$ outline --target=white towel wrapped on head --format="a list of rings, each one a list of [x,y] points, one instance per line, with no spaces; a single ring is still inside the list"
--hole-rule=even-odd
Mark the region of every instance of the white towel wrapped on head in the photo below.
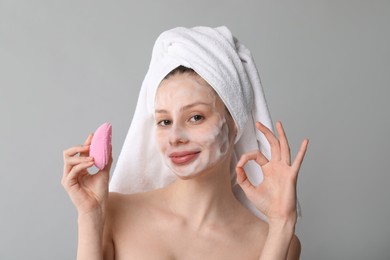
[[[181,65],[192,69],[208,82],[224,103],[235,121],[238,130],[234,148],[231,171],[232,188],[235,194],[240,201],[259,217],[265,218],[247,199],[242,190],[236,182],[235,165],[237,161],[243,153],[259,149],[266,157],[270,157],[270,148],[266,139],[255,127],[255,122],[260,121],[269,128],[273,129],[271,120],[256,66],[248,49],[236,39],[226,27],[211,28],[207,27],[201,27],[187,28],[179,27],[164,32],[159,36],[154,45],[150,66],[142,85],[133,119],[110,183],[110,191],[124,193],[132,193],[146,191],[167,186],[177,178],[165,164],[162,160],[155,141],[154,130],[155,125],[154,116],[154,105],[157,88],[164,77],[171,71]],[[247,175],[254,185],[260,184],[263,177],[260,169],[252,164],[247,164],[246,169]]]

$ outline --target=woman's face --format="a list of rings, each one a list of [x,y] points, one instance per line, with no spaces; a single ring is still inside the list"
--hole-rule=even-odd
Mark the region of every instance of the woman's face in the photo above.
[[[157,92],[155,103],[156,140],[164,161],[173,172],[180,178],[187,179],[197,175],[209,169],[225,158],[230,148],[231,138],[229,135],[229,128],[227,120],[225,119],[226,111],[224,104],[209,85],[199,75],[188,73],[178,73],[162,81]]]

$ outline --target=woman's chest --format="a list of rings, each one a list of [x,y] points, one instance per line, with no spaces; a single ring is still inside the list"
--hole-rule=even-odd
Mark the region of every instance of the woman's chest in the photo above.
[[[261,236],[240,234],[229,232],[229,230],[223,231],[219,231],[210,229],[205,232],[197,232],[179,228],[171,227],[164,228],[145,225],[122,230],[121,232],[117,232],[114,238],[115,250],[115,259],[141,259],[146,260],[150,259],[173,260],[182,260],[203,259],[207,260],[222,259],[259,259],[260,254],[263,243]]]

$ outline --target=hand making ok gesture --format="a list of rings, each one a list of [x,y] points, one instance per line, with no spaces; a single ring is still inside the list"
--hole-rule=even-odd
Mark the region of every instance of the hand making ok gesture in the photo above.
[[[298,173],[306,152],[308,144],[308,139],[304,139],[300,147],[298,154],[291,164],[290,148],[283,128],[280,122],[276,123],[276,128],[279,139],[265,126],[257,121],[256,128],[264,134],[270,145],[271,151],[271,157],[269,161],[260,151],[255,151],[244,154],[240,159],[237,164],[236,170],[237,174],[237,181],[250,201],[270,220],[279,220],[292,219],[296,222],[297,214],[296,207],[297,201],[296,190]],[[249,160],[254,160],[262,169],[264,177],[262,183],[255,187],[248,179],[243,167]]]

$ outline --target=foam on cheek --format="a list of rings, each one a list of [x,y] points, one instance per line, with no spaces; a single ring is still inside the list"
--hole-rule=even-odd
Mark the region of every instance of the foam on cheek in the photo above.
[[[209,139],[205,141],[206,145],[210,146],[210,163],[213,163],[218,160],[224,155],[226,154],[229,146],[229,130],[227,122],[225,117],[218,112],[217,111],[218,101],[215,93],[213,96],[213,107],[214,113],[218,113],[218,122],[208,134],[203,136],[207,137],[208,135]]]
[[[217,124],[210,129],[201,133],[191,133],[188,139],[197,144],[202,150],[199,158],[192,163],[180,169],[175,170],[175,167],[170,168],[177,174],[184,177],[193,176],[200,173],[204,170],[214,165],[227,153],[229,145],[229,141],[228,134],[229,136],[228,126],[225,118],[220,118]]]
[[[208,163],[213,164],[217,161],[223,156],[227,153],[229,145],[229,137],[228,139],[229,133],[228,126],[225,118],[224,117],[220,117],[220,119],[218,123],[212,130],[212,135],[210,132],[210,138],[208,141],[208,145],[207,143],[205,144],[209,146],[209,150],[210,154],[209,156],[210,160]]]

